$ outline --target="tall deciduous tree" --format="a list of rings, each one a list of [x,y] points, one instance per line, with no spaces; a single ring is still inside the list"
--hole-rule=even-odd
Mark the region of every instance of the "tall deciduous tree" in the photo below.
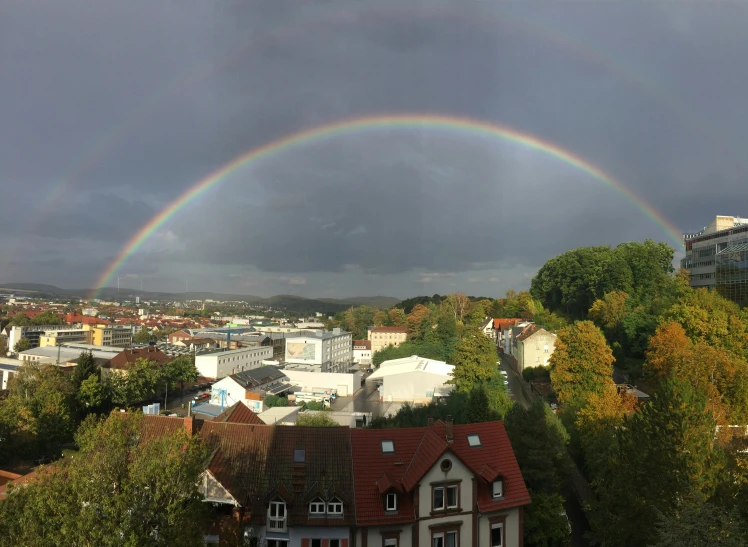
[[[396,308],[391,308],[388,312],[389,320],[392,326],[402,327],[407,326],[407,316],[402,308],[394,307]]]
[[[417,304],[407,316],[407,324],[410,338],[416,340],[420,339],[423,335],[422,327],[423,328],[424,321],[430,319],[431,311],[427,307],[421,304]]]
[[[559,331],[554,351],[549,360],[551,368],[551,380],[560,402],[574,408],[580,408],[591,394],[600,393],[613,384],[612,376],[614,357],[601,331],[591,321],[582,321]]]
[[[495,347],[490,339],[477,329],[471,329],[464,333],[463,337],[456,346],[453,358],[453,363],[455,367],[453,371],[453,379],[449,382],[455,384],[457,391],[469,392],[479,385],[490,380],[493,376],[496,366],[497,356]]]
[[[146,344],[150,343],[153,339],[153,337],[146,326],[143,325],[138,333],[134,334],[133,340],[135,343],[142,344]]]
[[[153,439],[143,436],[141,417],[133,414],[123,415],[116,413],[102,423],[86,422],[78,439],[82,450],[79,456],[62,460],[37,473],[36,480],[24,486],[9,489],[6,499],[0,505],[0,546],[94,545],[105,546],[136,545],[140,546],[203,545],[204,506],[195,487],[210,450],[199,437],[190,437],[182,430]]]
[[[29,339],[25,337],[21,337],[15,345],[13,349],[15,353],[20,353],[27,350],[32,349],[32,345]]]
[[[82,352],[76,361],[76,366],[72,375],[71,380],[75,389],[79,387],[84,380],[88,379],[91,375],[95,375],[98,377],[100,375],[100,371],[92,352]]]

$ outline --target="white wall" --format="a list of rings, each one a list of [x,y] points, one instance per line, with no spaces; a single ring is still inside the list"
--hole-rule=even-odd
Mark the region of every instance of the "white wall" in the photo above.
[[[415,371],[383,376],[383,386],[381,392],[384,401],[422,402],[428,400],[430,401],[433,395],[427,395],[428,392],[432,392],[437,389],[442,391],[451,387],[445,383],[452,377],[430,373],[426,371]]]
[[[489,520],[490,517],[506,515],[504,535],[504,543],[505,547],[518,547],[522,544],[520,536],[519,523],[520,508],[516,508],[508,510],[492,513],[488,513],[479,515],[478,530],[478,545],[490,545],[490,540],[491,526]]]
[[[217,397],[221,390],[226,390],[226,405],[230,406],[236,403],[244,400],[246,389],[230,377],[226,377],[212,385],[211,400],[221,400]]]
[[[289,369],[284,369],[283,372],[289,379],[290,383],[298,385],[297,391],[308,391],[315,387],[322,387],[328,389],[338,389],[340,393],[340,386],[345,385],[349,395],[353,393],[360,388],[361,376],[361,372],[347,373],[326,373],[318,372],[300,371]]]
[[[221,379],[231,374],[260,367],[262,366],[262,360],[272,358],[272,347],[252,347],[239,350],[233,350],[229,352],[222,352],[200,355],[196,355],[196,367],[200,375],[209,378]]]
[[[413,527],[412,523],[401,523],[387,526],[363,528],[356,531],[356,546],[362,546],[362,534],[367,532],[367,545],[374,547],[380,547],[383,545],[382,536],[382,532],[400,531],[399,542],[399,547],[410,547],[412,544],[412,531]],[[422,543],[428,547],[432,546],[428,543]],[[462,543],[460,545],[464,547],[466,545]]]

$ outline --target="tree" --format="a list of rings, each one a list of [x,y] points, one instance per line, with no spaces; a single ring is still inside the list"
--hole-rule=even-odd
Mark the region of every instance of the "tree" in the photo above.
[[[497,416],[491,410],[489,406],[489,400],[487,391],[484,385],[480,384],[470,392],[467,406],[466,417],[468,423],[477,423],[490,421]]]
[[[398,307],[393,307],[388,312],[389,321],[392,326],[403,327],[407,325],[407,317],[404,310]]]
[[[618,330],[627,312],[626,302],[628,295],[624,292],[615,290],[605,294],[603,298],[595,301],[589,311],[589,316],[596,325],[608,332],[614,332]]]
[[[273,395],[267,395],[263,401],[264,406],[268,408],[279,407],[284,407],[288,406],[288,400],[286,397],[282,397]]]
[[[449,382],[455,384],[457,391],[469,392],[482,383],[491,379],[496,368],[497,355],[496,350],[491,340],[478,329],[471,329],[464,334],[462,340],[456,345],[453,361],[455,367],[452,373],[453,378]]]
[[[109,381],[112,391],[112,401],[117,404],[121,404],[125,405],[141,401],[153,395],[160,379],[161,375],[156,362],[142,358],[138,358],[124,373],[114,373],[109,377]]]
[[[323,412],[306,412],[299,414],[299,415],[296,421],[296,426],[334,427],[340,426],[340,425],[327,414]]]
[[[29,316],[24,313],[19,312],[14,316],[12,321],[10,325],[13,326],[30,326],[33,324]]]
[[[197,436],[189,436],[182,429],[156,438],[142,438],[142,415],[117,413],[103,421],[87,420],[78,435],[81,452],[79,457],[63,459],[37,472],[36,480],[20,487],[9,487],[6,499],[0,505],[0,546],[97,545],[106,547],[118,545],[158,546],[174,545],[197,546],[203,544],[203,526],[206,514],[203,503],[195,487],[211,449]]]
[[[91,351],[87,352],[82,352],[76,361],[76,365],[71,378],[72,383],[76,389],[81,385],[84,380],[88,379],[91,375],[95,375],[98,377],[100,375],[100,371],[95,359]]]
[[[470,302],[468,297],[462,291],[448,295],[442,305],[449,309],[458,323],[462,323],[467,313],[469,304]]]
[[[143,325],[138,333],[134,334],[133,340],[135,343],[142,344],[146,344],[150,343],[153,339],[153,337],[145,325]]]
[[[532,502],[525,510],[524,533],[524,544],[536,547],[566,547],[569,543],[571,537],[568,520],[565,515],[564,499],[561,495],[530,491]]]
[[[99,408],[103,405],[107,398],[106,388],[97,375],[92,374],[85,380],[81,382],[76,398],[79,403],[84,409],[92,411]]]
[[[0,336],[0,357],[6,357],[8,352],[8,348],[6,339],[4,336]]]
[[[48,310],[34,316],[31,320],[32,325],[61,325],[63,322],[56,312],[52,310]]]
[[[430,317],[431,312],[427,307],[421,304],[417,304],[407,316],[407,322],[409,337],[413,340],[417,340],[423,337],[423,327],[424,321]]]
[[[687,496],[677,504],[675,511],[668,515],[661,512],[657,512],[657,524],[656,528],[658,541],[653,547],[746,547],[745,531],[741,526],[740,520],[734,511],[728,511],[706,500],[702,496],[693,494]]]
[[[172,388],[178,382],[180,385],[180,390],[183,394],[185,383],[191,383],[197,381],[199,377],[199,373],[194,362],[194,356],[188,355],[182,355],[166,363],[162,368],[162,375]]]
[[[32,349],[32,345],[29,339],[25,337],[23,337],[15,344],[14,349],[14,353],[20,353],[27,350]]]
[[[582,321],[559,331],[555,345],[555,349],[549,360],[551,368],[551,380],[560,402],[574,408],[580,408],[592,393],[600,393],[608,386],[613,384],[612,375],[614,358],[601,332],[591,321]]]

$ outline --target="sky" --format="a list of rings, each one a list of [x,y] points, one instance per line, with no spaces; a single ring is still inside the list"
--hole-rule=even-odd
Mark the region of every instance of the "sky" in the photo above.
[[[465,118],[507,126],[572,153],[619,182],[679,232],[699,231],[716,215],[748,216],[748,158],[742,150],[748,139],[748,66],[742,56],[748,48],[748,3],[657,0],[550,1],[472,0],[276,0],[140,0],[93,2],[86,0],[4,0],[0,5],[0,282],[48,283],[67,288],[91,288],[130,239],[160,211],[201,180],[242,154],[300,131],[348,119],[413,113]],[[294,294],[311,297],[409,296],[460,291],[490,297],[525,288],[544,261],[571,248],[648,239],[674,244],[668,232],[621,192],[551,154],[490,135],[412,124],[345,132],[286,148],[243,165],[164,222],[118,269],[110,284],[157,291],[198,290],[257,295]]]

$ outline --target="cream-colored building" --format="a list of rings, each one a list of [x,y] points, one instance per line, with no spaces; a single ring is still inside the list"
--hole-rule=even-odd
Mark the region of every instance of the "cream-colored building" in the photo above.
[[[512,349],[512,355],[516,361],[517,365],[517,370],[521,373],[525,368],[549,365],[549,359],[555,349],[556,335],[535,324],[530,324],[524,328],[522,332],[516,336]]]
[[[87,343],[100,346],[109,346],[125,348],[132,346],[133,336],[132,328],[128,326],[116,325],[90,325],[84,324],[83,329],[91,332],[91,340]]]
[[[397,347],[403,342],[407,340],[407,329],[403,327],[375,327],[368,331],[368,338],[371,342],[371,351],[372,355],[390,345]]]
[[[92,339],[92,332],[82,329],[71,329],[67,330],[62,330],[48,331],[39,337],[39,347],[55,346],[70,343],[83,343],[90,344]]]

